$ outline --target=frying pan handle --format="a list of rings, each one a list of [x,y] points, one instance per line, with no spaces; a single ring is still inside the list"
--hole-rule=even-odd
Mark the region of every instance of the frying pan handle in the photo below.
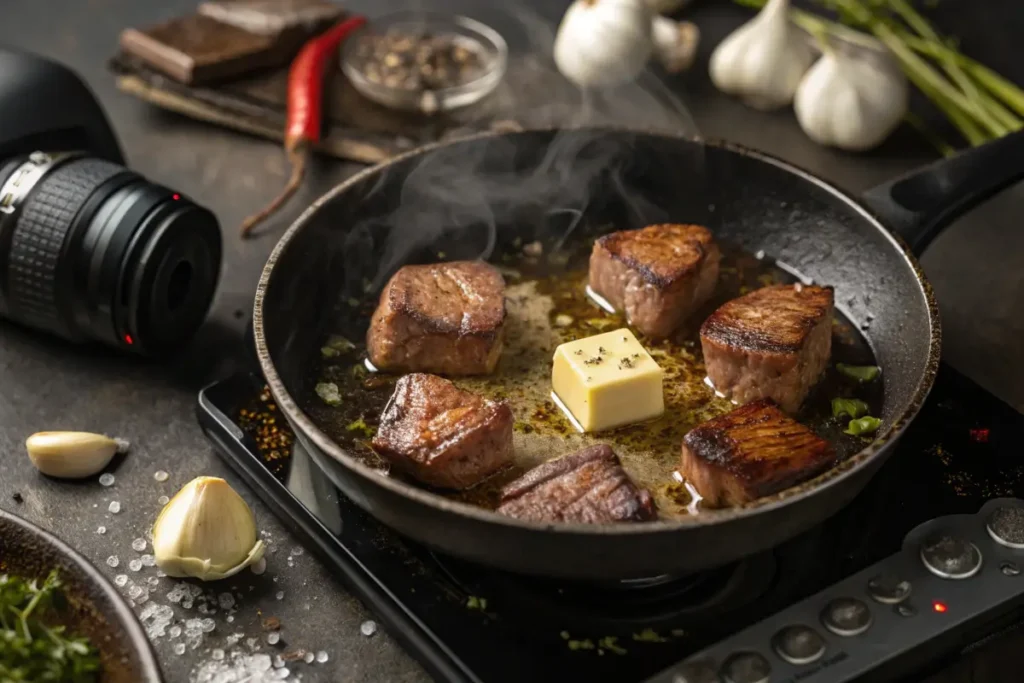
[[[1024,178],[1024,129],[940,161],[871,189],[862,196],[864,200],[888,226],[908,243],[914,253],[919,255],[941,231],[961,215],[1007,187]]]

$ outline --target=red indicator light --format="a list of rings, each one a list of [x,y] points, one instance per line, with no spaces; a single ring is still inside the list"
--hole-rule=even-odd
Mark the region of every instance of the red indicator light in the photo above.
[[[133,343],[133,339],[130,334],[125,334],[124,336],[124,340],[128,345],[132,345]]]
[[[945,613],[948,608],[946,604],[942,602],[938,601],[933,601],[933,610],[937,613]]]
[[[180,194],[176,193],[172,195],[172,199],[176,201],[180,200],[181,197]]]
[[[978,443],[987,443],[989,440],[990,430],[986,428],[979,428],[977,429],[971,429],[969,433],[972,441]]]

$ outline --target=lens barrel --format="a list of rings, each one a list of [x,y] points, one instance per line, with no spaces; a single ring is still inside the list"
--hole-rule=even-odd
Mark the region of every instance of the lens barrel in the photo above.
[[[79,154],[37,152],[0,166],[0,314],[14,321],[75,341],[96,340],[143,355],[159,355],[179,349],[203,322],[212,300],[219,274],[222,248],[220,230],[214,215],[176,192],[155,184],[121,166]]]

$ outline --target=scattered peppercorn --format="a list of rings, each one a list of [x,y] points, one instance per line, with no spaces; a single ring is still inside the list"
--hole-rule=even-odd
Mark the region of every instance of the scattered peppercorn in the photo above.
[[[410,91],[434,91],[465,84],[480,77],[484,70],[484,64],[477,46],[471,44],[464,39],[449,35],[433,35],[429,33],[413,33],[393,29],[387,33],[367,35],[360,39],[355,52],[355,63],[369,82],[392,88]]]
[[[248,436],[254,440],[259,453],[275,475],[283,474],[284,467],[291,452],[294,436],[289,427],[278,423],[277,408],[268,389],[264,388],[260,393],[258,403],[250,409],[239,410],[238,425]]]
[[[18,492],[15,492],[12,497],[15,502],[19,504],[23,503],[24,501],[23,495]]]

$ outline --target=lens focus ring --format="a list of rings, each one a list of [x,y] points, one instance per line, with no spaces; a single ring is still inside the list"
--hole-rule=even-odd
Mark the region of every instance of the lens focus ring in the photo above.
[[[77,214],[92,192],[103,182],[124,171],[123,167],[100,160],[87,158],[70,161],[58,167],[41,180],[22,208],[12,237],[8,269],[9,297],[12,313],[26,323],[44,328],[60,334],[63,329],[58,308],[58,283],[57,270],[65,240]]]

